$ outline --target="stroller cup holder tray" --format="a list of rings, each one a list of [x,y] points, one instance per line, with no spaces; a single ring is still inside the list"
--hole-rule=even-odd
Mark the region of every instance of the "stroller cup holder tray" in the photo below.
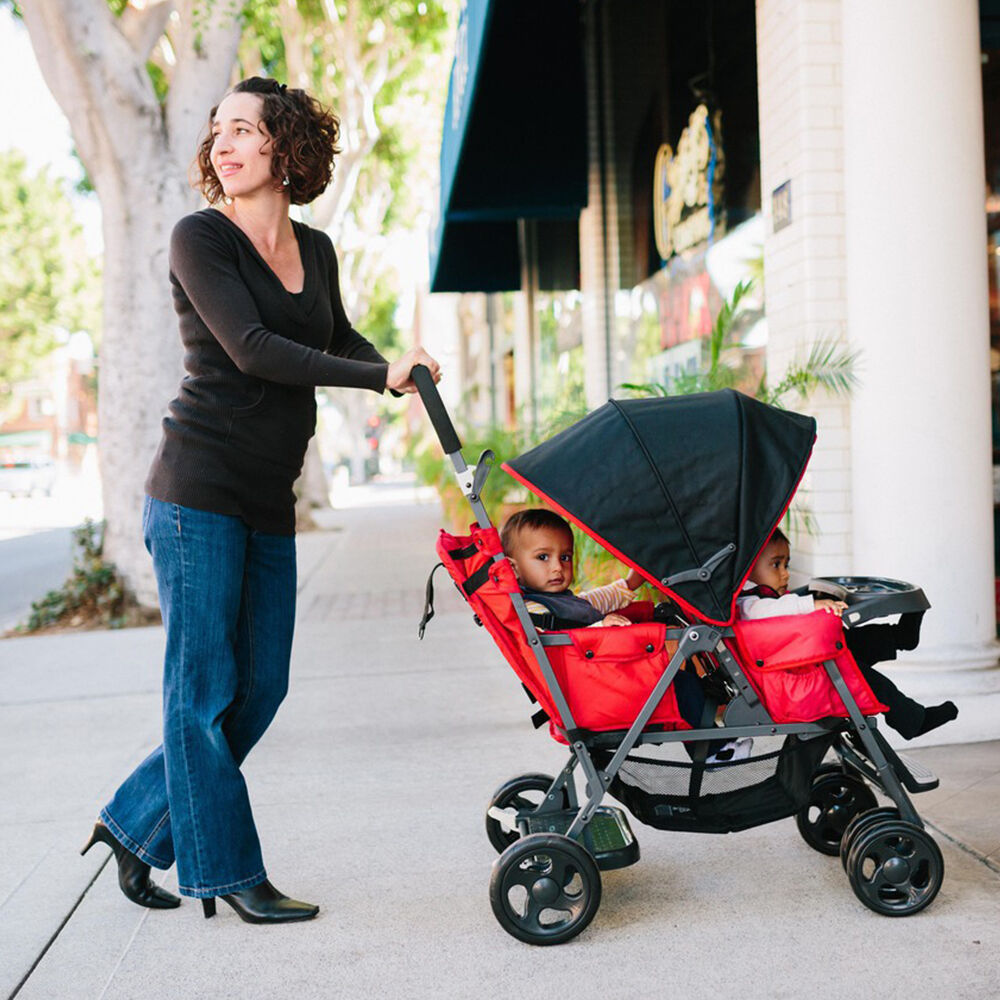
[[[609,806],[599,806],[583,834],[582,841],[595,860],[600,870],[613,870],[630,866],[639,860],[639,847],[623,810]],[[564,835],[578,814],[578,810],[567,809],[562,811],[530,814],[522,821],[526,834],[541,833],[555,833]]]
[[[800,588],[795,593],[819,593],[847,603],[848,607],[843,616],[845,626],[850,627],[881,617],[927,610],[931,606],[922,589],[906,582],[888,578],[859,576],[814,577],[806,587]]]

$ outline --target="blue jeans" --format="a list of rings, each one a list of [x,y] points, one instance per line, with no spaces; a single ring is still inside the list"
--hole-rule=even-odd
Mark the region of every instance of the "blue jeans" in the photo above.
[[[266,879],[260,845],[240,764],[268,727],[287,689],[296,595],[295,537],[262,534],[248,527],[240,518],[192,509],[147,497],[143,517],[144,540],[153,559],[167,640],[164,669],[164,741],[123,783],[100,817],[117,839],[146,863],[165,870],[176,860],[181,894],[206,898],[247,888]]]

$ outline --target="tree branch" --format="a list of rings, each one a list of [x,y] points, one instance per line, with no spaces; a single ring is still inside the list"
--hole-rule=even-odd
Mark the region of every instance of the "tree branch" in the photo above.
[[[288,83],[293,87],[308,88],[311,82],[304,53],[309,33],[295,0],[280,0],[278,7],[278,15],[282,36],[285,41],[284,48]]]
[[[194,155],[197,139],[206,122],[210,108],[222,98],[227,87],[242,33],[239,6],[218,2],[208,5],[202,0],[177,0],[179,19],[177,30],[172,35],[176,64],[166,103],[166,121],[171,150],[177,164],[186,166]]]
[[[78,153],[92,179],[102,175],[113,184],[107,170],[98,169],[99,164],[114,164],[120,176],[134,154],[134,146],[157,141],[158,104],[143,61],[137,60],[135,51],[104,0],[35,0],[22,6],[23,16],[44,80],[69,121]],[[129,131],[131,148],[120,141],[123,129]]]
[[[137,57],[144,62],[148,59],[154,47],[166,29],[169,18],[174,9],[173,0],[151,0],[143,9],[128,4],[119,20],[120,30],[131,45]]]

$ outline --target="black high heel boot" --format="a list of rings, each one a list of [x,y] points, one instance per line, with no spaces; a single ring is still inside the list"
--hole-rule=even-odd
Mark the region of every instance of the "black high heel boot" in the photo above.
[[[201,899],[205,918],[213,917],[216,912],[216,898],[220,898],[230,905],[241,919],[250,923],[281,923],[308,920],[316,916],[319,910],[318,906],[289,898],[273,887],[269,881],[265,881],[249,888],[237,892]]]
[[[90,838],[81,850],[81,855],[85,855],[96,842],[103,842],[110,847],[117,861],[119,885],[124,895],[131,901],[141,906],[158,909],[175,908],[180,906],[181,899],[149,880],[150,866],[143,862],[116,839],[102,822],[98,822],[95,826]]]

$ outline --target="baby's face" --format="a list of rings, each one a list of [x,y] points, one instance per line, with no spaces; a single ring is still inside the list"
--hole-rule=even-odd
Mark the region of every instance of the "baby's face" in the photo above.
[[[768,587],[776,591],[779,596],[787,592],[789,580],[789,570],[790,552],[788,544],[783,541],[776,541],[768,544],[760,555],[752,570],[749,578],[751,582]]]
[[[573,539],[570,532],[551,527],[523,528],[518,532],[513,551],[508,555],[513,565],[519,581],[523,587],[541,592],[556,593],[570,588],[573,580]]]

